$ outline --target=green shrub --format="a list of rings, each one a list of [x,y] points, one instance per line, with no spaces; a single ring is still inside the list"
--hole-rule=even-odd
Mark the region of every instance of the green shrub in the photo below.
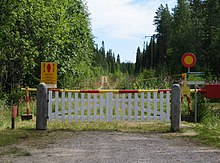
[[[7,104],[9,105],[16,104],[17,105],[22,97],[24,97],[24,92],[18,87],[19,88],[14,88],[8,96],[7,94]]]
[[[211,108],[210,104],[209,99],[207,99],[204,95],[198,94],[198,100],[197,104],[198,112],[198,122],[205,123],[211,120],[213,115],[212,114]]]
[[[157,75],[155,70],[152,69],[148,70],[147,69],[145,70],[138,75],[135,83],[134,84],[135,89],[163,89],[170,88],[170,83],[166,82],[164,79],[166,78],[166,74],[161,74]]]

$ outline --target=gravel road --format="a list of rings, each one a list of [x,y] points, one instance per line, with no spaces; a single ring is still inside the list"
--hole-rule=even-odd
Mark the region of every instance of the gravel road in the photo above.
[[[141,162],[158,163],[174,162],[189,163],[189,162],[198,163],[204,162],[205,163],[220,163],[220,150],[199,146],[195,144],[187,142],[180,138],[167,137],[166,135],[158,133],[128,133],[116,132],[94,131],[71,132],[63,131],[64,139],[56,140],[52,143],[46,145],[46,147],[40,147],[42,142],[36,142],[38,145],[34,147],[24,143],[22,144],[14,145],[17,149],[29,151],[30,155],[28,156],[22,156],[6,153],[0,157],[0,162],[13,162],[20,163],[24,162],[49,163],[73,163],[77,162],[88,163],[125,163],[137,163]]]

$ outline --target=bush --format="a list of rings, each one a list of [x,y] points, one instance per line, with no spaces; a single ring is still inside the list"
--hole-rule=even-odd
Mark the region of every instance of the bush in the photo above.
[[[213,125],[217,123],[218,123],[219,119],[219,116],[215,114],[214,113],[211,106],[210,99],[208,99],[203,95],[199,94],[198,97],[198,122],[205,124]]]
[[[19,88],[15,88],[15,90],[14,88],[8,96],[8,100],[7,101],[9,105],[12,104],[18,105],[20,99],[24,96],[24,92]]]
[[[7,104],[7,102],[6,104],[7,99],[4,95],[2,98],[1,96],[0,103],[0,110],[4,109],[5,107],[6,109]]]
[[[139,74],[134,85],[135,89],[163,89],[170,88],[170,83],[166,82],[165,79],[167,77],[166,74],[161,74],[157,77],[154,76],[157,76],[156,71],[152,69],[148,70],[147,69],[145,70]]]

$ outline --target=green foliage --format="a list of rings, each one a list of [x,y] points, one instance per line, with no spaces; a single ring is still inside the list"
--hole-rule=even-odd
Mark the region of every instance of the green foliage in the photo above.
[[[198,110],[198,121],[207,125],[213,126],[213,125],[218,123],[218,122],[220,123],[219,119],[219,115],[214,114],[213,110],[210,104],[210,99],[208,99],[203,95],[199,94],[198,99],[198,106],[197,104]]]
[[[159,75],[159,77],[154,77],[157,76],[156,71],[152,69],[148,70],[145,70],[137,76],[137,77],[136,81],[134,85],[135,89],[161,89],[170,88],[170,84],[165,81],[164,78],[165,80],[165,75],[163,74]]]
[[[129,74],[123,73],[125,74],[119,73],[117,73],[115,77],[116,78],[116,82],[115,89],[134,89],[134,84],[133,86],[134,80]]]
[[[137,74],[141,72],[142,65],[142,61],[143,57],[141,53],[140,47],[138,47],[137,50],[136,57],[135,70],[135,74]]]
[[[5,99],[1,99],[0,102],[0,128],[4,126],[4,127],[7,126],[8,122],[9,124],[10,117],[10,113],[11,113],[7,108],[7,104],[6,99],[4,100]]]
[[[14,104],[18,105],[22,97],[24,97],[24,91],[23,91],[19,88],[14,88],[11,92],[9,96],[8,95],[8,100],[9,104]]]
[[[36,86],[39,82],[40,76],[40,62],[45,61],[50,61],[57,62],[59,70],[58,73],[58,85],[63,87],[73,81],[79,82],[83,78],[88,78],[91,72],[90,69],[93,56],[93,43],[88,11],[86,5],[80,0],[61,1],[55,0],[51,1],[37,0],[25,0],[21,1],[0,1],[1,10],[0,43],[0,62],[2,67],[0,71],[0,79],[3,91],[9,94],[14,94],[12,91],[20,85]],[[72,79],[69,80],[68,76],[73,76]]]
[[[197,136],[204,144],[220,147],[220,136],[219,138],[220,132],[220,105],[219,101],[216,103],[211,103],[212,100],[208,99],[207,100],[204,96],[200,96],[198,99],[198,108],[199,120],[201,123],[196,128],[197,133],[198,131],[198,136]]]

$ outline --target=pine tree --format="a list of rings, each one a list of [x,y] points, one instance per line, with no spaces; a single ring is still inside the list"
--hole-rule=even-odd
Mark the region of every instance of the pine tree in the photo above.
[[[170,41],[172,49],[170,49],[170,54],[168,55],[171,55],[169,59],[170,60],[169,65],[169,67],[176,67],[175,69],[171,69],[173,73],[177,73],[177,69],[178,71],[180,70],[184,71],[185,69],[181,64],[181,57],[184,53],[188,52],[192,52],[195,53],[194,43],[193,39],[195,38],[195,34],[193,31],[193,23],[191,17],[191,11],[189,2],[186,0],[178,0],[178,4],[174,9],[174,19],[172,25],[172,29]]]
[[[220,59],[220,48],[219,44],[220,40],[220,4],[219,0],[208,0],[204,2],[205,11],[204,12],[205,17],[204,30],[205,36],[203,40],[203,44],[204,52],[203,50],[204,56],[204,62],[207,68],[208,68],[214,73],[219,76],[220,76],[220,65],[219,67]]]
[[[156,12],[156,16],[154,18],[154,25],[156,25],[156,33],[157,31],[156,38],[157,38],[156,51],[155,63],[156,67],[159,67],[159,69],[163,66],[168,64],[168,58],[167,60],[168,55],[167,53],[168,49],[170,46],[170,40],[172,21],[172,17],[168,8],[168,6],[167,4],[165,8],[163,5],[161,5]]]
[[[135,69],[134,73],[137,74],[141,71],[142,65],[142,55],[140,49],[140,47],[137,48],[136,58]]]

